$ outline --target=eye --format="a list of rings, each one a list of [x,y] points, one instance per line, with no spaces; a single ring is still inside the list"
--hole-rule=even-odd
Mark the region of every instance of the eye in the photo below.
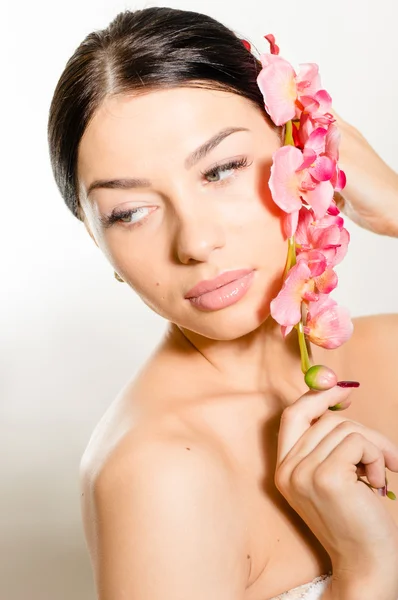
[[[221,179],[219,177],[221,173],[228,173],[229,171],[233,172],[248,166],[248,162],[246,156],[238,160],[229,161],[229,162],[221,165],[217,165],[214,167],[202,173],[205,178],[210,179],[210,183],[222,184],[226,179],[230,179],[232,175],[228,175]]]
[[[110,227],[113,223],[117,222],[121,222],[133,225],[134,224],[139,224],[150,212],[154,210],[153,207],[138,207],[136,208],[127,210],[119,211],[114,210],[109,216],[105,216],[100,219],[102,223],[105,228]]]

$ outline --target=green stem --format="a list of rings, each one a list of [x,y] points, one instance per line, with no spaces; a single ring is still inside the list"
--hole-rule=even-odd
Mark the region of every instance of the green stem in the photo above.
[[[295,145],[292,132],[293,132],[293,124],[291,120],[285,124],[285,134],[284,145],[290,145],[295,146]]]
[[[306,303],[302,301],[301,306],[301,319],[303,326],[304,327],[305,327],[307,323],[308,307]],[[312,349],[310,344],[309,341],[305,335],[305,337],[306,345],[308,357],[309,357],[310,365],[310,367],[313,363]]]
[[[288,238],[288,251],[286,263],[283,278],[284,279],[286,278],[288,273],[292,266],[296,265],[296,250],[295,239],[293,235],[292,237]]]
[[[303,324],[301,319],[297,326],[297,330],[300,350],[301,360],[301,368],[303,373],[305,374],[311,366],[308,351],[305,335],[303,329]]]

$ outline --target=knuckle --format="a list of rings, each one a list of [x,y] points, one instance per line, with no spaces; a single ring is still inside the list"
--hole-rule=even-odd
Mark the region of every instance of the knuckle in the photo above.
[[[291,477],[291,484],[295,491],[302,495],[305,495],[309,488],[309,475],[308,470],[302,461],[292,472]]]
[[[364,437],[360,432],[356,431],[350,431],[345,437],[343,441],[343,442],[355,444],[359,443],[363,443]]]
[[[283,467],[280,466],[275,472],[274,481],[275,485],[280,492],[282,493],[287,489],[288,485],[288,475],[287,470]]]
[[[328,463],[325,461],[317,467],[314,472],[314,487],[319,491],[323,492],[332,490],[334,486],[334,480],[333,473]]]
[[[281,416],[280,420],[281,424],[290,421],[290,419],[292,419],[295,412],[294,407],[294,403],[284,409],[281,415]]]
[[[338,430],[348,435],[352,432],[353,432],[354,426],[354,422],[349,420],[343,420],[336,426],[336,430]]]

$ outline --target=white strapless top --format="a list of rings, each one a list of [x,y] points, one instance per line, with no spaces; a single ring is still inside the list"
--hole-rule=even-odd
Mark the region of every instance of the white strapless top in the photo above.
[[[269,600],[318,600],[322,598],[322,595],[326,588],[331,577],[331,572],[317,577],[309,583],[301,585],[293,589],[287,591],[275,597]]]

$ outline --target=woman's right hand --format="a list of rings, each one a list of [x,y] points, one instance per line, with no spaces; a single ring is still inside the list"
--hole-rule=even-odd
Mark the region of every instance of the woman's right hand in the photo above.
[[[352,420],[346,419],[340,414],[327,409],[341,402],[344,408],[348,408],[351,389],[335,386],[329,390],[320,392],[309,391],[283,411],[280,424],[275,482],[277,488],[293,508],[307,524],[329,554],[333,567],[332,588],[336,590],[336,597],[387,600],[398,600],[398,527],[384,505],[389,499],[381,497],[357,478],[365,473],[369,483],[378,489],[385,485],[385,467],[398,473],[398,447],[381,433]]]

